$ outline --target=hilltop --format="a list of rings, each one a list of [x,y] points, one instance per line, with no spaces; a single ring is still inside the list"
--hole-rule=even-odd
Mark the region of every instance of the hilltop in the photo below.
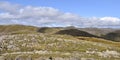
[[[61,28],[57,27],[53,28],[47,27],[36,27],[32,26],[18,25],[5,25],[7,26],[2,25],[1,27],[0,25],[0,34],[1,32],[0,39],[0,60],[52,60],[50,59],[59,60],[120,60],[120,42],[116,42],[109,40],[101,38],[97,38],[99,37],[96,35],[91,34],[88,32],[84,31],[74,28],[70,29],[66,28]]]

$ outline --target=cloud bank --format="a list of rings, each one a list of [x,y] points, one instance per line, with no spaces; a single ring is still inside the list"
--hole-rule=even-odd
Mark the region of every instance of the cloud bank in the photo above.
[[[27,6],[23,6],[18,4],[14,4],[7,2],[0,2],[0,24],[21,24],[28,25],[41,26],[56,27],[62,27],[69,26],[73,25],[71,26],[82,27],[108,27],[110,28],[115,27],[119,27],[120,25],[120,18],[114,17],[102,17],[100,18],[96,17],[86,18],[72,13],[66,12],[62,12],[57,9],[50,7],[41,7]]]

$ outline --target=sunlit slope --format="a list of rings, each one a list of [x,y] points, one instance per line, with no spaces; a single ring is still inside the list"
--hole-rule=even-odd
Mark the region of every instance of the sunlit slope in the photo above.
[[[15,33],[20,32],[18,33],[27,32],[32,32],[30,31],[35,32],[39,29],[37,27],[31,26],[19,25],[0,25],[0,33],[13,33],[17,32]]]

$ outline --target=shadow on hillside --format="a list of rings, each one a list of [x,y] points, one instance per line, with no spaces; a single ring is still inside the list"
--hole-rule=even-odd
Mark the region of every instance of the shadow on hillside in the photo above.
[[[66,29],[55,31],[55,29],[54,27],[52,31],[52,28],[47,27],[43,27],[37,30],[39,31],[36,32],[44,33],[52,33],[53,31],[56,32],[52,34],[55,34],[68,35],[79,37],[79,36],[86,37],[92,37],[106,39],[108,40],[120,42],[120,30],[112,32],[107,33],[106,35],[100,36],[94,35],[88,32],[76,29],[72,28],[74,29]],[[57,29],[58,29],[58,28],[57,27]],[[46,31],[47,31],[48,32],[46,32]]]
[[[48,27],[43,27],[39,29],[38,30],[37,32],[43,33],[47,33],[45,32],[47,29],[51,29]]]
[[[55,33],[58,34],[66,35],[77,36],[90,37],[97,37],[97,38],[99,37],[88,33],[87,32],[76,29],[67,29],[65,30],[61,30]]]
[[[104,39],[108,39],[108,40],[120,42],[120,30],[117,30],[117,31],[109,33],[104,36]]]

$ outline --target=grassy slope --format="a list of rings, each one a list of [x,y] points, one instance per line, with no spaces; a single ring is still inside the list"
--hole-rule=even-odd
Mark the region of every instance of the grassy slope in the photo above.
[[[28,33],[37,32],[38,28],[33,26],[29,26],[21,25],[0,25],[0,33],[3,34],[7,34],[5,33],[9,34],[7,33],[14,34],[19,34],[22,33],[20,34],[24,33]]]

